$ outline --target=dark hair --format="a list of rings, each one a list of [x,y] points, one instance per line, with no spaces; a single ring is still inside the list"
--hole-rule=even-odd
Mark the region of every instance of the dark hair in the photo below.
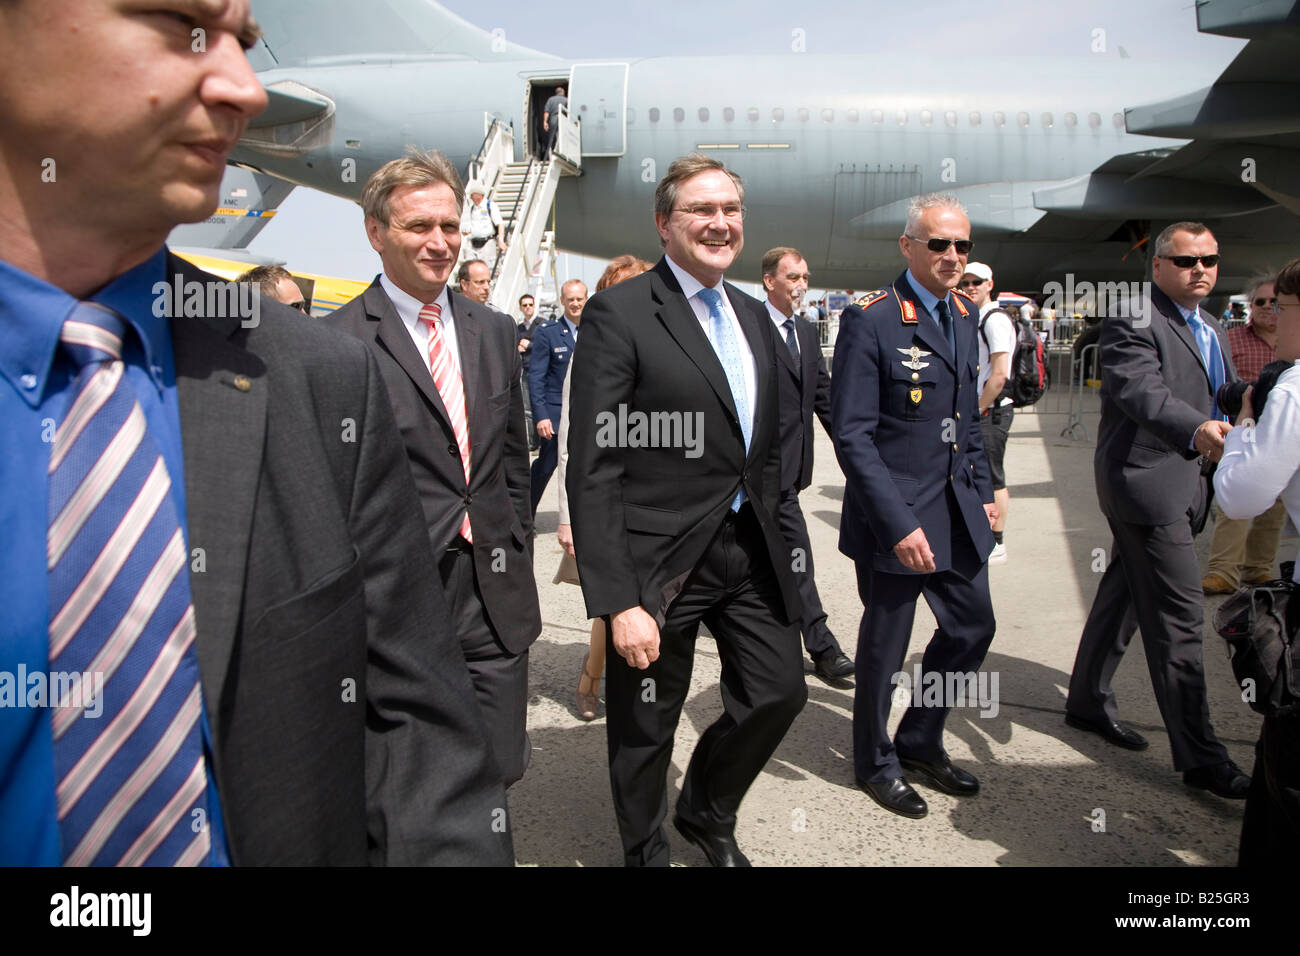
[[[253,268],[240,275],[235,281],[241,283],[257,283],[262,294],[272,298],[276,298],[277,286],[280,280],[285,279],[293,280],[292,274],[285,268],[279,265],[261,265]]]
[[[1154,256],[1163,257],[1168,255],[1174,234],[1180,232],[1187,232],[1194,236],[1199,236],[1210,232],[1209,228],[1203,223],[1192,221],[1182,221],[1171,224],[1161,231],[1154,242],[1152,252]]]
[[[792,247],[775,247],[764,254],[761,264],[761,272],[763,276],[775,275],[782,259],[787,256],[793,256],[797,259],[802,260],[806,258],[796,249]]]
[[[1278,274],[1275,283],[1275,294],[1300,295],[1300,258],[1291,261],[1284,266]]]
[[[457,274],[457,282],[463,284],[469,277],[470,268],[474,263],[483,264],[486,268],[486,261],[479,259],[471,259],[463,262],[459,268]]]

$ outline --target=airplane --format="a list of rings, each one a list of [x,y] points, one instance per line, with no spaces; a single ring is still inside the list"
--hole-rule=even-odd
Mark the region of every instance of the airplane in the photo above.
[[[628,251],[652,260],[661,254],[649,218],[655,184],[673,157],[697,150],[722,159],[746,181],[745,249],[731,272],[757,277],[760,254],[773,245],[794,245],[803,251],[820,287],[872,288],[890,281],[901,268],[897,243],[910,197],[933,191],[954,192],[968,207],[978,259],[993,266],[1001,289],[1040,290],[1055,284],[1144,279],[1151,240],[1165,223],[1194,218],[1212,226],[1224,252],[1220,288],[1291,258],[1300,244],[1300,167],[1294,153],[1300,116],[1295,84],[1284,81],[1300,26],[1300,0],[1199,0],[1194,11],[1198,30],[1248,41],[1227,66],[1193,58],[1138,60],[1088,54],[1019,59],[1017,69],[983,69],[960,78],[916,67],[920,53],[899,39],[892,49],[855,56],[766,55],[569,60],[528,49],[474,26],[431,0],[372,0],[368,3],[255,0],[253,8],[265,35],[249,56],[270,97],[269,109],[251,123],[232,160],[255,170],[356,201],[371,172],[412,145],[439,147],[463,170],[479,156],[495,122],[512,130],[514,159],[536,151],[538,110],[557,85],[565,85],[582,144],[556,188],[552,226],[562,249],[600,257]]]

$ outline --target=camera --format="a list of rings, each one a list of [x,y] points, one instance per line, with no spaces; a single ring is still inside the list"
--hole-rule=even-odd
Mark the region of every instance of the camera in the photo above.
[[[1253,383],[1254,389],[1251,402],[1256,419],[1262,414],[1267,396],[1280,374],[1292,366],[1292,362],[1277,360],[1265,366],[1254,383],[1242,381],[1227,383],[1221,386],[1216,395],[1216,401],[1221,412],[1234,420],[1240,415],[1244,393]]]

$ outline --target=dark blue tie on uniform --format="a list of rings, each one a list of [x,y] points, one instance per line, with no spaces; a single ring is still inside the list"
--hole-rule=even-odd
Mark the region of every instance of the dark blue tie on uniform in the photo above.
[[[955,330],[952,316],[946,300],[941,299],[936,303],[940,321],[940,325],[949,345],[955,363],[956,360]]]
[[[65,865],[197,865],[208,861],[210,844],[206,797],[207,775],[200,728],[201,702],[187,552],[169,475],[126,374],[122,356],[126,324],[118,314],[93,302],[78,303],[62,327],[60,344],[79,369],[69,410],[57,428],[50,457],[47,557],[50,604],[50,674],[83,676],[79,687],[68,678],[52,706],[57,809]]]
[[[1221,352],[1217,336],[1208,327],[1195,311],[1188,316],[1188,325],[1193,333],[1211,384],[1211,393],[1215,397],[1212,406],[1212,417],[1221,418],[1217,403],[1218,390],[1224,382],[1225,374]]]

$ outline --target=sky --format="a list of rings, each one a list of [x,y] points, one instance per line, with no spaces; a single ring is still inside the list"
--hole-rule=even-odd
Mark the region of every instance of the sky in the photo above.
[[[1099,29],[1104,35],[1107,56],[1135,59],[1188,56],[1228,62],[1242,41],[1197,35],[1193,0],[1103,0],[1065,4],[1038,0],[882,2],[878,0],[807,0],[788,2],[719,0],[705,5],[693,0],[624,0],[617,8],[606,0],[449,0],[442,5],[487,32],[501,28],[509,41],[567,58],[630,58],[665,55],[785,53],[802,43],[805,55],[864,54],[929,41],[940,54],[930,62],[918,58],[917,69],[939,69],[951,74],[954,85],[968,82],[983,70],[1016,70],[1019,55],[1027,84],[1038,69],[1068,68],[1070,57],[1092,55]],[[360,208],[350,202],[299,186],[250,247],[251,252],[285,259],[291,269],[369,281],[379,269],[379,261],[365,239]],[[578,277],[593,285],[605,263],[568,255],[560,257],[560,278]],[[1145,102],[1142,90],[1134,89],[1134,106]]]

